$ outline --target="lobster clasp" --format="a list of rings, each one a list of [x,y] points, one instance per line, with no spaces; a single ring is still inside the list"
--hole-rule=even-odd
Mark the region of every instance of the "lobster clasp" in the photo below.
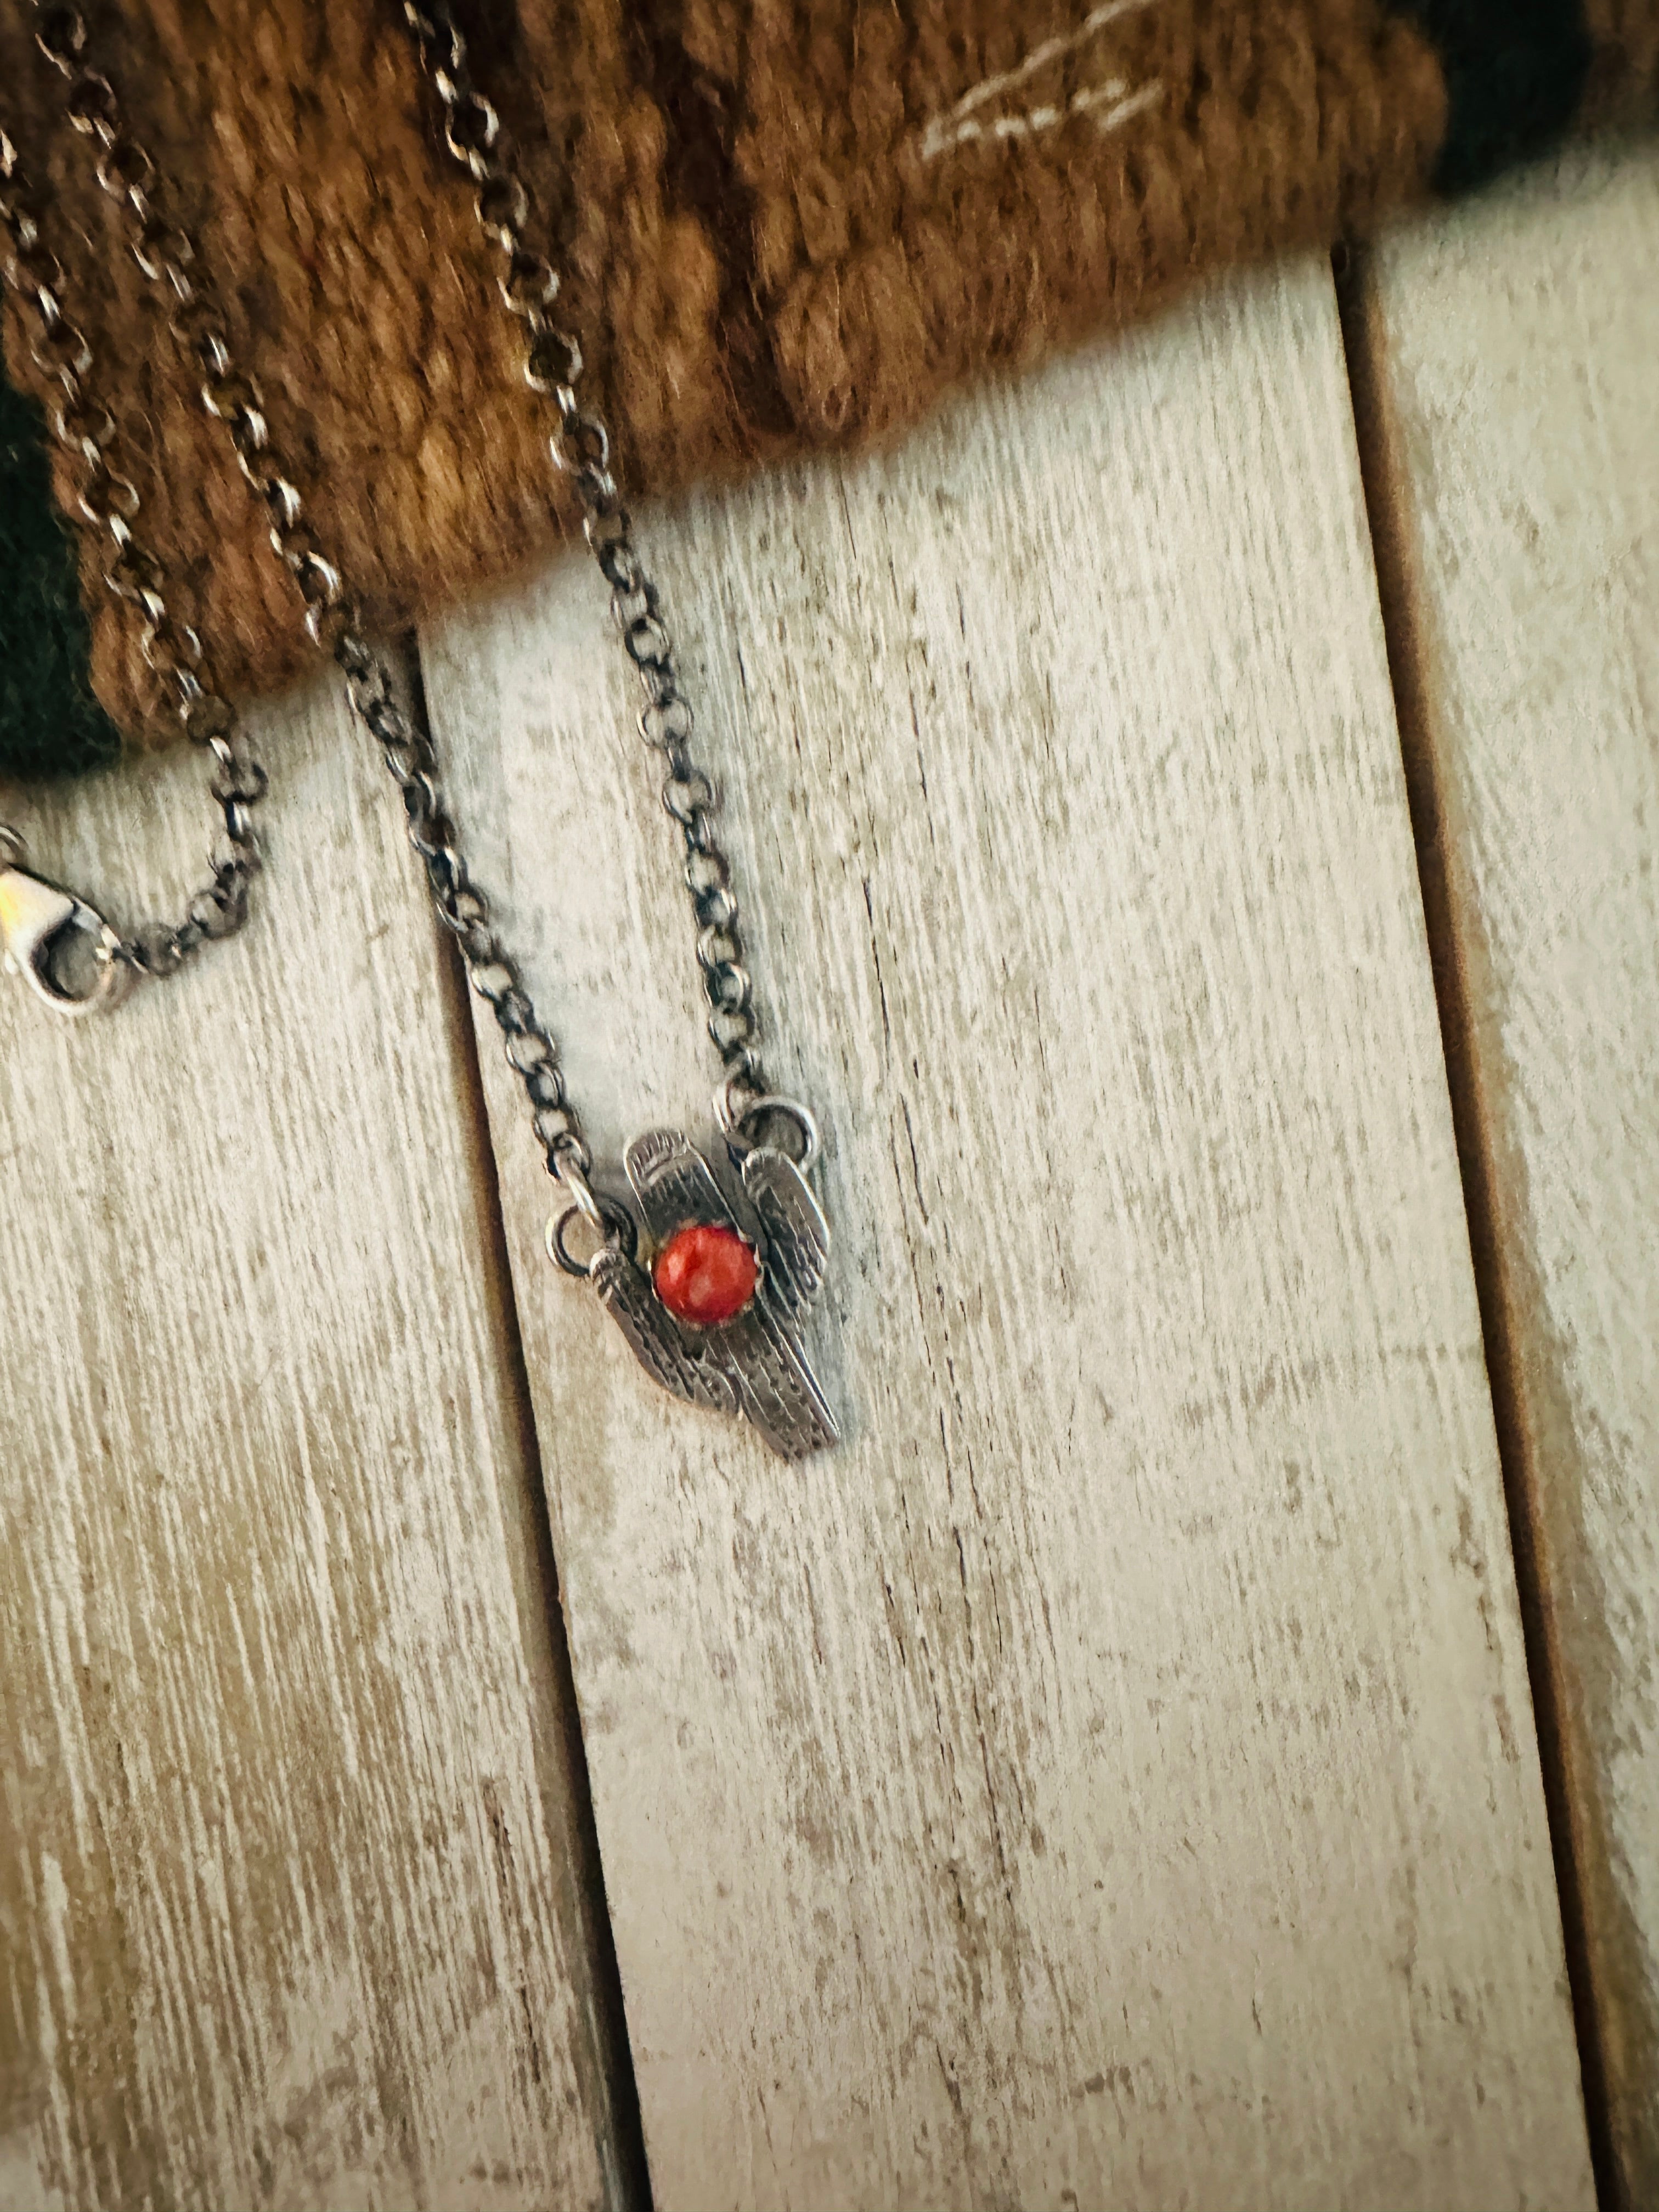
[[[75,1017],[108,1008],[121,996],[131,971],[116,957],[121,941],[97,912],[73,895],[14,864],[0,866],[0,942],[6,970],[20,975],[41,1002],[60,1015]],[[89,958],[76,957],[76,937],[88,939]]]

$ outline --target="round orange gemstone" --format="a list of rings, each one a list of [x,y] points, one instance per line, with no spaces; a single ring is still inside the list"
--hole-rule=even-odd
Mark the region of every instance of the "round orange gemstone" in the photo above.
[[[758,1278],[754,1249],[730,1228],[715,1224],[690,1224],[678,1230],[662,1248],[655,1261],[653,1279],[657,1297],[678,1319],[696,1327],[714,1327],[739,1314],[753,1297]]]

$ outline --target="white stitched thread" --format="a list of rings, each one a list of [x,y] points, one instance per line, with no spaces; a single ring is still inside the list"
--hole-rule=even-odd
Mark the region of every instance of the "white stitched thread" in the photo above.
[[[1106,104],[1106,112],[1096,118],[1097,127],[1103,131],[1112,129],[1159,101],[1164,90],[1162,82],[1157,79],[1124,96],[1127,88],[1121,79],[1096,88],[1078,93],[1069,104],[1069,112],[1087,112]]]
[[[983,122],[970,117],[958,123],[947,137],[939,135],[945,118],[936,120],[925,137],[921,150],[923,160],[932,160],[965,143],[990,138],[1006,141],[1025,137],[1055,126],[1067,116],[1105,108],[1095,115],[1096,128],[1103,133],[1117,128],[1162,100],[1164,87],[1156,80],[1127,94],[1125,80],[1118,78],[1078,93],[1062,107],[1047,106]]]
[[[1002,92],[1024,82],[1055,59],[1077,48],[1114,20],[1155,3],[1155,0],[1103,0],[1076,29],[1041,42],[1015,69],[983,81],[962,98],[950,112],[950,119],[965,115]]]
[[[1014,69],[984,80],[962,97],[945,115],[933,118],[927,127],[921,149],[922,159],[930,159],[950,145],[983,135],[980,131],[950,130],[988,100],[1024,82],[1057,59],[1075,50],[1111,21],[1155,3],[1155,0],[1103,0],[1075,30],[1043,40]],[[1057,121],[1062,111],[1036,110],[1032,112]],[[1048,127],[1047,121],[1033,127]]]

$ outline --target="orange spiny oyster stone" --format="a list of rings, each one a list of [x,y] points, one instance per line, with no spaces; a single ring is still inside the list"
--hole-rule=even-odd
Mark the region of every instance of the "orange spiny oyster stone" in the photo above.
[[[757,1286],[758,1270],[754,1249],[732,1229],[717,1224],[692,1223],[678,1229],[658,1253],[653,1273],[653,1288],[663,1305],[679,1320],[699,1328],[713,1327],[732,1318],[750,1303]]]

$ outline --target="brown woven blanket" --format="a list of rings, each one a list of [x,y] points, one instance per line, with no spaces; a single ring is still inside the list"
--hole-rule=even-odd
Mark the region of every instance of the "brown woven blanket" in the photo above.
[[[915,418],[955,380],[1146,313],[1218,264],[1363,234],[1402,203],[1475,182],[1585,118],[1650,116],[1659,86],[1659,0],[476,0],[461,9],[477,77],[515,140],[629,487],[665,489],[796,451],[878,435]],[[554,543],[571,520],[547,456],[548,404],[528,391],[464,180],[438,145],[434,112],[394,0],[130,0],[88,10],[90,33],[137,131],[171,175],[230,304],[236,349],[260,380],[276,442],[301,463],[318,530],[382,629],[469,592]],[[38,186],[58,197],[47,226],[135,463],[149,542],[167,563],[228,687],[258,692],[283,683],[308,660],[293,590],[91,177],[88,148],[63,121],[62,83],[33,50],[32,6],[0,9],[0,112]],[[99,691],[132,736],[169,737],[178,726],[149,685],[131,615],[104,599],[86,564]],[[47,396],[15,320],[5,349],[19,383]]]

